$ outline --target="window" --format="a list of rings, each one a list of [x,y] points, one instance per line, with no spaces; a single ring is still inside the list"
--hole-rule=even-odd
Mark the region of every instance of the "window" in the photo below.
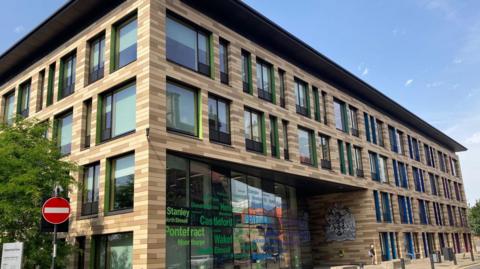
[[[54,89],[55,71],[55,63],[51,63],[49,67],[48,76],[47,96],[46,106],[49,106],[53,104],[53,93]]]
[[[166,268],[249,268],[255,264],[262,268],[293,268],[311,268],[302,260],[309,255],[309,247],[301,245],[301,238],[309,238],[308,225],[308,217],[304,217],[304,200],[293,187],[265,179],[244,174],[222,167],[213,167],[204,163],[167,154],[166,171],[167,176],[166,223]],[[287,228],[270,222],[274,218],[279,222],[290,221],[296,223]],[[288,243],[282,240],[289,238]]]
[[[42,110],[43,106],[44,95],[45,89],[45,70],[41,70],[38,77],[38,87],[36,108],[36,112]]]
[[[279,158],[280,156],[279,146],[278,129],[277,122],[277,118],[273,116],[271,116],[269,117],[270,121],[270,131],[271,151],[271,155],[274,157]]]
[[[347,107],[345,103],[335,99],[334,103],[335,125],[337,129],[342,131],[344,132],[348,132],[348,120]]]
[[[418,202],[419,209],[420,223],[425,225],[428,224],[427,211],[426,204],[424,200],[419,199]]]
[[[113,30],[114,44],[113,57],[113,61],[111,71],[116,70],[136,60],[137,58],[137,19],[135,15],[115,25]],[[168,45],[167,46],[167,52],[168,50]]]
[[[431,194],[434,195],[438,196],[439,195],[438,188],[437,178],[434,174],[430,173],[429,174],[430,184],[431,190]]]
[[[310,116],[309,95],[308,91],[308,87],[306,83],[298,79],[295,79],[296,104],[296,111],[297,113],[308,117]]]
[[[380,174],[378,155],[376,153],[370,152],[369,153],[370,167],[372,180],[376,181],[380,181],[379,173]]]
[[[323,92],[322,90],[322,100],[323,116],[323,122],[324,124],[328,124],[327,119],[327,96],[326,92]]]
[[[398,196],[398,200],[400,215],[400,220],[402,224],[413,224],[412,214],[412,210],[410,200],[410,199],[411,198],[399,195]]]
[[[313,94],[314,98],[314,118],[315,120],[320,122],[321,120],[320,110],[320,106],[319,93],[318,88],[314,87],[312,87]]]
[[[401,131],[397,130],[396,131],[396,137],[398,148],[398,152],[396,153],[403,154],[405,153],[405,148],[403,134]]]
[[[227,84],[229,83],[229,79],[228,56],[228,41],[224,40],[225,39],[220,39],[219,44],[219,50],[220,70],[220,79],[222,83]]]
[[[275,99],[274,92],[274,85],[273,80],[272,65],[260,59],[257,59],[256,73],[257,75],[257,83],[258,97],[267,101],[274,103]]]
[[[245,107],[244,114],[245,140],[246,149],[257,152],[264,152],[263,145],[263,138],[262,134],[264,126],[263,123],[263,116],[261,113]]]
[[[94,237],[95,243],[95,247],[94,249],[95,253],[94,257],[95,261],[95,268],[110,269],[120,268],[125,269],[129,269],[133,268],[133,264],[132,260],[133,256],[133,233],[131,232],[129,233],[122,233],[106,235],[96,236]]]
[[[415,190],[419,192],[425,192],[424,180],[423,176],[423,172],[422,170],[415,167],[412,167],[412,170],[414,178],[415,186]]]
[[[384,222],[392,223],[392,214],[393,213],[392,208],[390,201],[390,195],[389,193],[381,192],[382,209],[383,215],[382,217]]]
[[[351,134],[358,137],[359,135],[358,124],[357,113],[357,109],[353,107],[349,106],[348,107],[347,109],[348,113],[348,121],[350,124]]]
[[[252,93],[252,89],[251,66],[251,56],[249,52],[242,50],[241,54],[242,66],[242,73],[243,91],[247,93]]]
[[[135,82],[106,93],[101,96],[101,141],[105,141],[128,133],[134,131],[136,126],[136,89]]]
[[[288,136],[288,122],[284,120],[282,120],[282,131],[283,135],[284,149],[284,158],[285,160],[289,160],[289,153]]]
[[[15,111],[14,107],[15,99],[15,91],[12,91],[4,96],[3,99],[3,106],[4,104],[3,113],[3,122],[8,125],[12,125],[14,121],[15,117]]]
[[[376,217],[376,221],[378,222],[382,222],[382,211],[380,205],[380,200],[379,196],[378,191],[374,190],[373,192],[375,208]]]
[[[339,156],[340,166],[340,170],[342,174],[346,174],[346,170],[345,155],[344,142],[340,140],[338,140],[338,148]]]
[[[211,95],[208,102],[209,114],[209,136],[210,140],[218,142],[225,144],[231,144],[230,127],[230,106],[228,101],[219,97]]]
[[[99,189],[99,181],[100,163],[89,165],[84,168],[83,175],[83,182],[82,203],[82,215],[90,215],[98,213]]]
[[[408,180],[407,165],[401,162],[398,162],[398,166],[400,179],[400,185],[398,185],[404,188],[407,189],[409,188]]]
[[[440,170],[443,172],[446,172],[445,163],[443,156],[443,153],[439,151],[437,151],[437,154],[440,166]]]
[[[388,177],[387,158],[383,156],[379,156],[378,160],[379,162],[379,178],[382,183],[388,183],[389,181]]]
[[[167,39],[166,43],[167,47],[167,59],[176,63],[205,75],[210,76],[211,72],[210,67],[211,66],[210,61],[210,34],[190,24],[188,24],[172,16],[167,16],[166,29]]]
[[[347,158],[348,164],[348,169],[349,175],[352,175],[352,177],[355,173],[355,168],[353,163],[352,150],[352,145],[349,143],[345,143],[346,145]]]
[[[30,95],[31,81],[29,80],[20,85],[19,90],[18,102],[17,107],[17,113],[23,117],[23,118],[27,118],[29,114],[29,107]]]
[[[91,126],[92,106],[92,100],[90,99],[83,102],[83,134],[82,148],[88,148],[90,147],[91,139]]]
[[[113,158],[109,160],[111,165],[110,178],[110,210],[113,211],[128,209],[133,208],[134,188],[134,175],[135,161],[134,154],[132,153],[130,154]]]
[[[173,82],[167,82],[167,129],[195,136],[199,136],[199,128],[198,123],[199,119],[198,112],[198,94],[196,90]]]
[[[330,147],[329,143],[330,139],[328,136],[321,134],[319,136],[320,140],[321,156],[321,167],[325,169],[331,169]]]
[[[354,146],[353,149],[353,156],[354,172],[357,177],[363,177],[364,175],[362,158],[361,149],[360,147]]]
[[[72,136],[72,122],[73,114],[71,111],[56,117],[55,121],[56,123],[55,129],[56,131],[56,141],[60,151],[61,155],[65,155],[70,154],[71,150]]]
[[[378,145],[383,147],[384,146],[383,131],[383,122],[376,120],[377,133]]]
[[[61,59],[60,68],[59,90],[58,99],[59,100],[66,97],[70,95],[74,92],[75,84],[75,77],[76,71],[75,73],[76,63],[76,51],[66,56]]]
[[[286,106],[286,84],[285,71],[284,71],[280,69],[278,70],[280,85],[280,106],[283,108],[287,107]]]
[[[316,163],[315,151],[316,152],[315,146],[315,142],[313,131],[298,127],[299,151],[300,162],[304,164],[313,165],[317,164]]]
[[[89,42],[89,54],[90,52],[89,61],[89,84],[100,79],[104,77],[105,45],[105,36],[106,35],[102,34],[98,37],[97,37]]]
[[[416,161],[420,161],[419,147],[419,143],[418,140],[408,135],[407,137],[409,149],[409,154],[410,158],[416,160]]]

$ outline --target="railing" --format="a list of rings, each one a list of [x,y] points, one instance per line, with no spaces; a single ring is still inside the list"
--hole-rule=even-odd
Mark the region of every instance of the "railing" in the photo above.
[[[355,128],[351,128],[351,134],[354,136],[358,137],[359,135],[359,130]]]
[[[203,74],[206,75],[210,75],[210,66],[202,63],[198,63],[198,72]]]
[[[308,116],[308,112],[307,108],[302,106],[296,105],[296,112],[299,114],[306,116]]]
[[[263,152],[263,143],[261,142],[256,141],[249,139],[245,139],[246,149],[249,150],[257,152]]]
[[[209,131],[209,136],[210,140],[212,140],[223,144],[227,144],[230,145],[231,143],[231,137],[230,133],[227,133],[216,130],[212,128],[210,128]]]
[[[330,170],[332,169],[331,162],[330,160],[322,159],[320,163],[321,164],[321,168]]]
[[[284,149],[284,158],[285,160],[289,160],[290,159],[289,156],[289,150],[288,149]]]
[[[250,93],[250,86],[248,85],[251,85],[247,82],[243,81],[243,91],[247,93]]]
[[[90,72],[89,77],[89,83],[92,83],[102,78],[103,78],[104,74],[104,68],[103,66],[98,68]]]
[[[84,142],[84,148],[89,148],[91,144],[91,135],[86,135],[84,139],[85,139]]]
[[[372,180],[379,181],[379,175],[375,172],[371,172],[371,176]]]
[[[229,82],[229,77],[227,73],[221,72],[220,73],[220,81],[225,84],[228,84]]]
[[[286,102],[285,97],[280,97],[280,106],[284,108],[285,108],[286,104]]]
[[[258,97],[267,101],[271,102],[272,100],[272,93],[264,90],[260,88],[257,88],[258,92]]]
[[[363,169],[356,169],[356,176],[359,177],[364,177],[364,173]]]
[[[20,114],[23,118],[27,118],[29,114],[29,109],[27,108],[25,109],[23,109],[20,113]]]

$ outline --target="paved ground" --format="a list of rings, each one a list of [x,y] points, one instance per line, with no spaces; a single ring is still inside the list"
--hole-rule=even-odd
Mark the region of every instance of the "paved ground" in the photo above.
[[[471,261],[470,254],[457,254],[457,265],[454,265],[452,261],[444,261],[442,256],[442,263],[435,263],[435,269],[480,269],[480,253],[477,253],[474,255],[475,261]],[[406,264],[406,269],[431,269],[430,259],[418,259]],[[388,269],[393,268],[391,264],[385,263],[380,264],[382,265],[368,265],[364,266],[364,269]],[[319,267],[315,269],[329,269],[333,268],[337,269],[341,269],[343,267]],[[352,268],[350,267],[344,267],[347,268]]]

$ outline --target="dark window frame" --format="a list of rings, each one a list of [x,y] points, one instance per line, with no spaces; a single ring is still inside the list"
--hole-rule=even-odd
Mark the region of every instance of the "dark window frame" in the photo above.
[[[88,79],[88,83],[90,84],[103,78],[104,77],[105,67],[105,34],[106,33],[102,32],[88,41],[89,51],[89,56]],[[98,43],[98,65],[93,67],[92,59]],[[102,49],[103,51],[103,60],[102,57]]]
[[[75,92],[76,76],[77,59],[77,55],[76,49],[61,58],[60,63],[59,85],[58,86],[58,96],[57,101],[61,100],[71,95]],[[71,65],[71,72],[68,76],[66,72],[68,69],[67,65]]]
[[[209,101],[214,99],[216,106],[215,105],[217,118],[214,122],[210,118],[210,112],[209,115],[209,140],[224,144],[231,145],[231,132],[230,111],[230,107],[231,101],[213,94],[208,95]],[[219,101],[225,104],[227,113],[226,117],[228,122],[228,133],[220,131],[219,122],[220,122],[218,118],[219,112],[218,105]]]

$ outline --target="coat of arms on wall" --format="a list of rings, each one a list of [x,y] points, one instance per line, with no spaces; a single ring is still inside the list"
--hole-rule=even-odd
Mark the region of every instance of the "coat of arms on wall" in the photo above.
[[[356,234],[356,228],[355,219],[353,215],[348,208],[342,206],[335,204],[328,208],[326,214],[325,240],[328,242],[335,241],[355,240]]]

